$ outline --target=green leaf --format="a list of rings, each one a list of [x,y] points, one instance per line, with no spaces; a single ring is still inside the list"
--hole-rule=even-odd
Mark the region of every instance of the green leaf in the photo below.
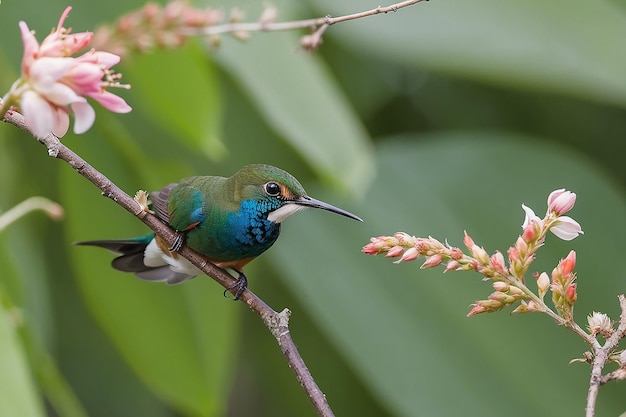
[[[8,311],[0,302],[0,415],[7,416],[45,416],[43,408],[32,379],[15,327],[15,319],[19,320],[19,311]],[[0,298],[5,298],[6,294],[1,293],[2,289],[0,287]]]
[[[626,105],[626,56],[623,52],[621,40],[626,38],[626,10],[619,2],[611,1],[560,0],[544,1],[504,2],[497,0],[451,0],[424,2],[391,13],[336,25],[325,34],[352,48],[360,49],[381,59],[389,59],[440,72],[520,88],[555,92],[610,103]],[[372,3],[364,0],[314,0],[314,4],[321,13],[336,16],[373,8]]]
[[[191,149],[201,151],[211,159],[219,159],[227,151],[219,138],[220,126],[220,96],[215,74],[212,65],[199,45],[192,43],[186,47],[171,51],[156,51],[152,53],[136,54],[125,60],[124,81],[131,84],[134,91],[133,97],[138,102],[129,101],[136,109],[145,113],[152,122],[163,127]]]
[[[419,270],[420,261],[395,265],[388,258],[362,255],[359,250],[372,237],[402,230],[418,236],[432,236],[462,247],[463,229],[490,252],[507,249],[519,235],[523,219],[522,202],[542,213],[550,190],[565,187],[578,193],[578,202],[571,215],[580,222],[586,235],[567,243],[550,235],[531,270],[549,270],[573,248],[579,253],[577,266],[579,298],[574,316],[583,327],[586,315],[594,309],[607,312],[615,318],[619,315],[617,295],[623,292],[624,280],[612,261],[622,257],[620,243],[626,233],[626,199],[622,190],[585,156],[529,138],[502,132],[459,132],[427,136],[411,135],[396,138],[379,148],[379,175],[360,207],[345,207],[364,218],[363,225],[323,213],[308,213],[287,221],[280,240],[270,254],[283,279],[371,391],[399,416],[457,415],[480,416],[577,415],[584,407],[590,368],[585,365],[567,365],[570,358],[581,357],[587,345],[540,314],[509,316],[508,311],[466,319],[469,304],[493,292],[477,273],[442,273],[442,269]],[[623,411],[622,393],[605,391],[600,398],[597,415],[616,415]],[[314,194],[333,202],[318,189]]]
[[[256,34],[245,44],[237,43],[231,39],[225,39],[216,58],[243,88],[260,113],[277,133],[283,137],[319,175],[333,183],[358,195],[367,187],[373,176],[373,151],[366,131],[320,59],[316,55],[297,50],[299,41],[296,33],[274,33],[270,35]]]

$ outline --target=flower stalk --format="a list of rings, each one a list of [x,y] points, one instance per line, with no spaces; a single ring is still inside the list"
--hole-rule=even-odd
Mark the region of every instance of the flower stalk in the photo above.
[[[545,272],[536,275],[537,294],[525,285],[525,277],[531,264],[535,259],[537,251],[544,243],[549,230],[562,240],[571,240],[583,233],[579,224],[571,218],[563,215],[573,208],[577,195],[562,188],[551,193],[548,198],[548,208],[544,217],[540,219],[531,208],[521,205],[525,215],[521,234],[513,245],[507,250],[508,264],[502,252],[497,251],[490,255],[483,247],[476,244],[466,231],[463,240],[469,254],[464,253],[462,249],[443,243],[432,237],[424,238],[415,237],[403,232],[399,232],[392,236],[372,237],[369,244],[363,246],[362,253],[375,255],[382,254],[391,258],[399,258],[395,263],[415,260],[421,257],[426,258],[420,268],[432,268],[445,263],[445,272],[474,270],[482,275],[484,280],[492,280],[495,291],[486,298],[475,302],[467,316],[498,311],[509,305],[518,304],[512,313],[545,312],[561,324],[570,326],[586,338],[590,336],[573,323],[573,308],[577,298],[577,285],[574,281],[576,277],[573,271],[576,259],[574,250],[552,271],[552,280]],[[549,290],[552,294],[552,299],[556,312],[545,304],[544,298]]]
[[[468,317],[483,313],[492,313],[508,306],[518,304],[512,313],[542,312],[550,316],[560,325],[567,327],[581,337],[592,349],[571,362],[586,362],[591,364],[590,384],[587,399],[586,417],[593,417],[599,386],[609,381],[626,379],[626,351],[615,351],[619,341],[626,336],[626,297],[619,295],[622,312],[617,329],[607,314],[595,312],[587,318],[587,332],[574,321],[574,307],[578,299],[578,291],[575,271],[577,253],[573,250],[554,267],[550,274],[546,272],[535,273],[536,291],[531,290],[525,283],[529,268],[536,258],[538,249],[544,245],[548,231],[563,240],[570,241],[583,233],[580,224],[566,214],[575,206],[576,194],[563,188],[551,192],[547,200],[547,211],[543,218],[538,217],[531,208],[522,205],[525,216],[522,226],[522,232],[513,245],[507,249],[508,265],[501,251],[496,251],[491,255],[465,232],[464,242],[468,255],[461,249],[439,241],[431,237],[421,238],[399,232],[391,236],[374,237],[362,248],[363,253],[373,255],[383,254],[387,257],[398,258],[395,263],[415,260],[422,257],[426,260],[420,268],[436,267],[442,263],[445,267],[444,272],[473,270],[481,274],[484,281],[491,281],[494,291],[485,299],[479,300],[472,304]],[[618,363],[620,368],[603,376],[601,371],[609,360]],[[549,292],[554,309],[550,308],[544,300]],[[600,344],[597,337],[605,338],[605,344]]]

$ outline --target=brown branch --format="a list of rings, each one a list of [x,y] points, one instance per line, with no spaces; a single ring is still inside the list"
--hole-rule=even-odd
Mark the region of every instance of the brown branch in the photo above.
[[[215,25],[211,25],[201,28],[191,28],[185,31],[185,35],[201,35],[209,37],[224,34],[235,34],[239,36],[252,32],[258,32],[281,31],[310,28],[314,30],[312,34],[302,37],[300,44],[305,50],[312,50],[316,49],[321,45],[323,33],[332,25],[348,21],[381,14],[386,14],[427,0],[407,0],[383,7],[379,6],[373,9],[351,14],[334,17],[328,16],[317,18],[283,22],[264,21],[239,23],[238,22]]]
[[[240,23],[230,23],[211,26],[195,31],[195,34],[209,35],[214,35],[228,33],[260,31],[281,31],[305,28],[316,28],[323,25],[329,25],[371,16],[381,14],[386,14],[390,12],[395,12],[399,9],[413,5],[426,0],[407,0],[390,5],[385,7],[381,6],[366,11],[335,17],[328,16],[317,18],[283,22],[262,22]]]
[[[309,397],[319,416],[326,417],[335,416],[323,393],[316,383],[298,351],[289,331],[288,324],[290,312],[287,308],[279,313],[270,308],[266,303],[249,290],[245,290],[240,298],[253,312],[257,314],[276,339],[290,367],[293,371],[298,381]],[[102,194],[138,218],[157,234],[172,245],[176,237],[175,231],[153,215],[101,173],[66,146],[54,135],[50,134],[39,141],[47,147],[50,156],[63,160],[76,170],[80,174],[100,189]],[[235,281],[234,277],[185,245],[178,251],[181,255],[225,288],[230,287]],[[14,110],[10,110],[4,116],[2,120],[30,132],[23,116]]]
[[[617,329],[605,342],[601,347],[594,348],[592,366],[586,408],[586,417],[593,417],[595,413],[595,409],[599,388],[602,384],[614,379],[613,376],[618,376],[621,370],[617,370],[618,374],[611,373],[604,377],[602,375],[602,369],[606,364],[612,351],[616,348],[620,340],[626,336],[626,298],[623,294],[618,296],[621,310],[620,321]]]
[[[626,378],[626,368],[620,368],[605,375],[601,377],[600,385],[603,385],[609,382],[614,381],[618,381],[625,380]]]
[[[266,31],[290,30],[304,28],[311,28],[316,30],[312,34],[303,36],[300,40],[300,46],[307,51],[312,51],[317,49],[322,43],[322,37],[328,28],[334,24],[376,15],[381,14],[386,14],[427,0],[407,0],[384,7],[380,6],[366,11],[336,17],[328,16],[320,17],[316,19],[297,20],[290,22],[233,23],[222,25],[210,26],[202,30],[201,34],[208,36],[216,35],[222,33],[240,33]]]

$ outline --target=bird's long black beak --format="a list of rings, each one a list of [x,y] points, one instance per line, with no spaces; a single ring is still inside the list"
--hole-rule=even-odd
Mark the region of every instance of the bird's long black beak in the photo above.
[[[319,200],[306,196],[292,202],[301,206],[317,208],[329,211],[361,222],[364,221],[359,217],[349,212]]]

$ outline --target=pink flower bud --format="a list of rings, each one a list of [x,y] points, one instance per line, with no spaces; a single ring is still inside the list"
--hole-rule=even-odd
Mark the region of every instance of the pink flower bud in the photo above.
[[[532,223],[524,229],[522,234],[522,238],[527,242],[532,242],[536,239],[538,234],[536,230],[536,227]]]
[[[489,300],[497,301],[505,305],[513,302],[514,298],[507,294],[503,292],[497,291],[495,291],[488,296]]]
[[[88,32],[83,32],[70,34],[70,30],[64,28],[63,24],[72,8],[67,6],[60,18],[56,29],[43,40],[38,52],[38,57],[65,57],[73,55],[86,47],[91,41],[94,33]]]
[[[566,289],[565,294],[565,298],[566,302],[570,305],[572,305],[576,302],[577,298],[577,293],[576,288],[577,290],[577,284],[575,283],[573,284],[572,284]]]
[[[415,237],[403,232],[398,232],[394,234],[394,238],[398,240],[398,245],[407,246],[414,246],[416,238]]]
[[[390,258],[397,257],[402,255],[405,249],[404,247],[400,246],[395,246],[390,249],[389,250],[385,256]]]
[[[571,275],[575,267],[576,263],[576,251],[571,250],[565,259],[562,259],[559,263],[558,267],[562,276],[567,276]]]
[[[499,310],[503,308],[504,304],[500,301],[495,299],[478,300],[475,304],[472,304],[472,310],[465,317],[470,317],[474,315],[486,312],[494,312]]]
[[[525,218],[522,226],[523,230],[522,237],[525,242],[532,242],[536,240],[539,236],[543,227],[544,221],[537,216],[532,209],[522,204],[522,207],[525,213]]]
[[[497,251],[495,254],[490,257],[490,263],[494,270],[501,274],[508,274],[507,267],[506,269],[504,257],[500,251]]]
[[[451,260],[447,262],[444,272],[450,271],[457,270],[461,265],[458,261],[454,260]]]
[[[476,260],[480,265],[488,265],[490,260],[487,252],[483,248],[476,245],[471,237],[465,231],[464,243],[469,250],[471,254]]]
[[[549,195],[548,200],[548,211],[552,212],[558,216],[560,216],[571,210],[574,205],[576,201],[576,194],[572,192],[566,190],[562,188],[554,191]]]
[[[479,304],[473,304],[472,307],[473,307],[470,312],[466,315],[466,317],[470,317],[474,315],[486,312],[487,310],[486,308]]]
[[[440,254],[436,254],[427,258],[420,268],[422,269],[435,267],[441,264],[443,259],[441,255]]]
[[[471,250],[472,246],[476,246],[473,240],[468,234],[465,230],[464,235],[464,243],[467,248]]]
[[[520,260],[520,255],[516,247],[511,247],[507,250],[508,258],[509,256],[509,261],[511,264]]]
[[[528,251],[528,245],[526,241],[520,236],[516,241],[515,245],[514,246],[518,253],[518,257],[525,257]]]
[[[394,262],[395,263],[399,263],[408,261],[412,261],[418,258],[419,254],[416,248],[412,247],[405,251],[401,258],[399,260]]]
[[[544,311],[544,308],[538,305],[534,300],[530,300],[527,305],[528,310],[531,311]]]
[[[419,253],[425,256],[429,256],[433,254],[434,250],[432,242],[428,239],[420,238],[416,238],[413,246],[417,249]]]
[[[528,303],[524,301],[521,301],[520,305],[514,310],[513,310],[511,314],[527,313],[532,312],[544,311],[545,310],[534,302],[536,301],[530,300]]]
[[[453,247],[449,249],[449,257],[454,260],[458,260],[462,259],[464,255],[460,248],[454,247]]]
[[[361,251],[365,254],[372,255],[376,255],[380,253],[380,250],[374,242],[371,242],[363,247]]]
[[[540,297],[543,298],[547,292],[550,286],[550,279],[547,273],[546,272],[542,272],[537,278],[537,282],[538,292]]]

